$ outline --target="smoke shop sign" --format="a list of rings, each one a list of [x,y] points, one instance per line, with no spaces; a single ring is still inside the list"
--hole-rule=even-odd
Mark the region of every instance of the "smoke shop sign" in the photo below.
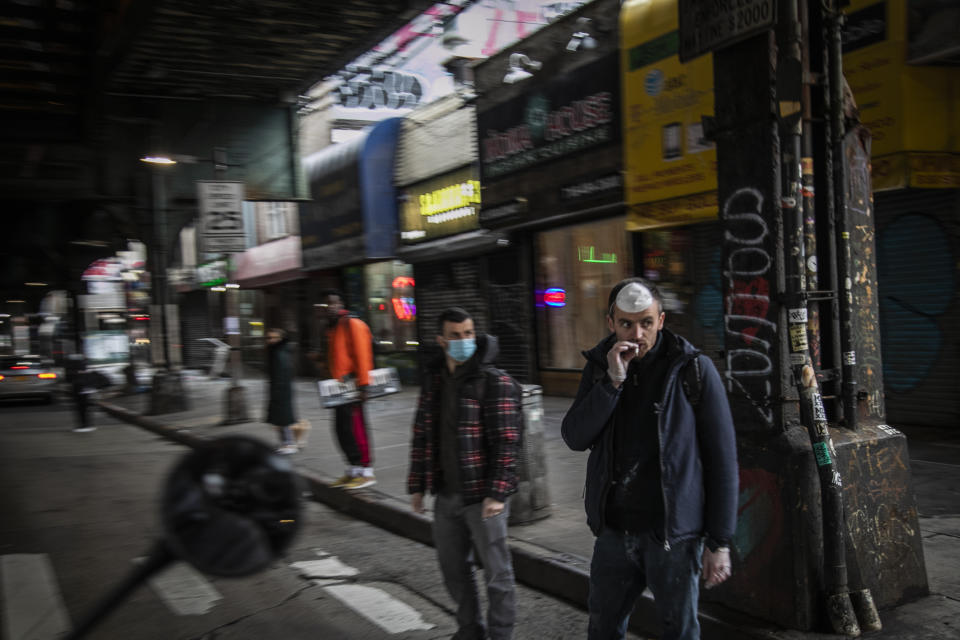
[[[532,85],[529,93],[487,110],[478,116],[481,141],[482,179],[487,180],[510,174],[541,163],[570,156],[584,150],[619,140],[619,96],[617,80],[618,64],[615,57],[605,57],[570,74],[553,79],[546,85]]]
[[[477,179],[477,170],[474,165],[415,185],[405,190],[400,215],[401,240],[407,244],[476,229],[479,227],[477,217],[481,200],[480,183]]]

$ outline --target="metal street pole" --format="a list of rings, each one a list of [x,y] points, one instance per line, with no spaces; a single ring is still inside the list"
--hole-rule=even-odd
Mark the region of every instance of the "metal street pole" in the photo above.
[[[244,388],[241,383],[242,371],[242,361],[239,313],[239,288],[228,286],[225,292],[226,300],[226,316],[229,320],[224,324],[230,351],[230,385],[226,392],[224,403],[224,417],[222,424],[227,425],[248,422],[249,418]],[[226,149],[218,147],[213,150],[214,173],[217,180],[225,180],[228,166],[227,162]],[[227,259],[227,285],[231,284],[235,276],[233,259]],[[242,227],[242,210],[239,221]]]
[[[152,176],[154,239],[154,259],[151,285],[153,289],[154,303],[151,313],[151,323],[159,314],[161,347],[158,353],[160,361],[155,361],[154,365],[161,365],[154,373],[151,390],[151,404],[150,413],[154,415],[182,411],[188,408],[187,396],[183,388],[181,373],[173,368],[169,338],[171,320],[168,316],[167,244],[166,179],[161,167],[152,167]]]

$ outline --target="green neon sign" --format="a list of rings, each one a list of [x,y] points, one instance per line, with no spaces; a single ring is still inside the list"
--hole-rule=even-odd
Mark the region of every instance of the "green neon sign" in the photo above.
[[[594,246],[582,246],[578,248],[578,258],[580,262],[588,263],[611,264],[616,264],[618,261],[616,253],[602,253],[597,256],[596,249]]]

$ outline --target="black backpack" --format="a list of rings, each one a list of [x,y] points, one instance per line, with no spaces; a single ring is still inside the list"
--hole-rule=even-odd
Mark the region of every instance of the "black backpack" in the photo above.
[[[481,401],[485,400],[487,382],[488,378],[505,376],[509,379],[512,389],[511,395],[519,408],[518,438],[518,447],[522,449],[526,427],[525,420],[525,414],[523,404],[523,390],[522,386],[515,378],[505,371],[496,367],[490,365],[481,367],[481,371],[483,375],[477,378],[477,399]]]

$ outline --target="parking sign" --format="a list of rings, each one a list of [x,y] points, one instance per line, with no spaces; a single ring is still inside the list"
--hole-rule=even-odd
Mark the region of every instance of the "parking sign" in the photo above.
[[[226,253],[243,252],[245,248],[245,236],[242,206],[244,195],[244,183],[236,181],[198,181],[198,195],[204,251],[208,253]]]

